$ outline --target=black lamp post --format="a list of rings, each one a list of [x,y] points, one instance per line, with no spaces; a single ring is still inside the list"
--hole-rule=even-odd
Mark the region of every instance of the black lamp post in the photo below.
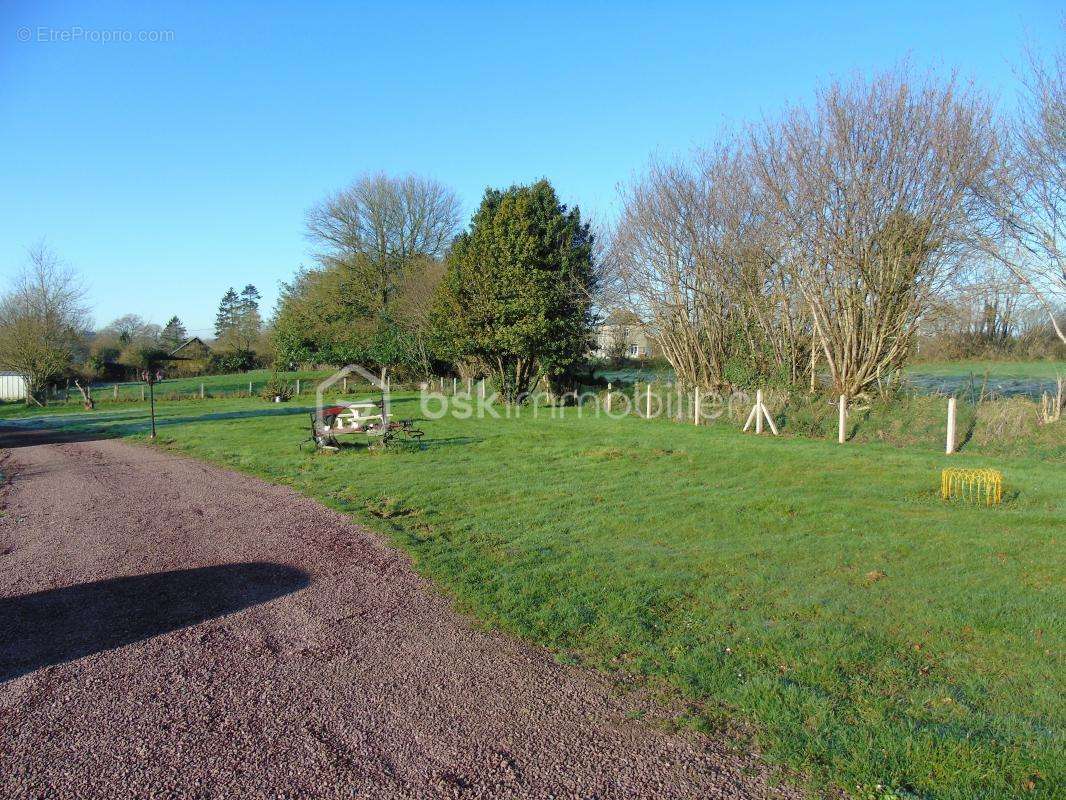
[[[156,428],[154,398],[154,386],[156,382],[162,378],[162,370],[158,369],[157,365],[151,364],[147,368],[142,371],[141,378],[148,385],[150,402],[151,428],[151,437],[154,441],[156,437]]]

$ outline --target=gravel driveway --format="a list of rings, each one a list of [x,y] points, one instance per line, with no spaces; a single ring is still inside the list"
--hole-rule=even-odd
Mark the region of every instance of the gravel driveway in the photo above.
[[[0,433],[6,485],[0,536],[0,797],[21,797],[752,797],[794,796],[769,786],[757,761],[705,736],[668,732],[658,721],[667,715],[641,698],[622,697],[597,675],[557,664],[544,652],[500,634],[477,629],[413,571],[407,559],[340,515],[290,490],[184,458],[115,441],[49,442],[27,433]]]

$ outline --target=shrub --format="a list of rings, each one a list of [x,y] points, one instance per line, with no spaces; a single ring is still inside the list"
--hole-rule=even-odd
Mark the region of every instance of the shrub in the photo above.
[[[280,398],[283,403],[289,400],[294,396],[294,386],[282,376],[279,371],[275,370],[260,393],[260,397],[272,403],[276,398]]]
[[[259,358],[253,350],[237,349],[227,351],[212,353],[208,363],[208,371],[213,374],[226,374],[238,372],[245,372],[259,367]]]

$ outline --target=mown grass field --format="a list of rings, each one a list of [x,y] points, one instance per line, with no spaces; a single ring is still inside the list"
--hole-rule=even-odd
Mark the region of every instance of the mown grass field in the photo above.
[[[175,378],[167,378],[155,386],[157,397],[198,396],[202,384],[205,394],[220,396],[247,394],[250,383],[253,394],[259,392],[273,375],[272,370],[260,369],[241,373]],[[137,381],[119,383],[105,382],[93,384],[93,396],[100,402],[107,402],[113,399],[116,384],[118,399],[123,401],[140,400],[144,383]],[[329,370],[323,370],[283,371],[280,376],[291,382],[299,380],[308,385],[332,374]],[[70,391],[71,402],[80,403],[80,397],[75,389]]]
[[[907,369],[907,373],[920,375],[965,377],[972,374],[979,377],[987,374],[991,377],[1004,378],[1034,378],[1053,379],[1057,376],[1066,377],[1066,362],[1050,360],[1012,361],[976,359],[972,360],[916,362]]]
[[[1061,797],[1066,787],[1066,670],[1064,664],[1066,591],[1066,459],[1057,445],[1031,456],[941,455],[935,442],[922,447],[743,435],[725,422],[705,427],[637,419],[579,418],[573,408],[556,418],[424,420],[425,446],[376,454],[357,449],[321,455],[296,447],[306,435],[306,408],[249,400],[160,403],[160,445],[293,486],[387,535],[466,610],[478,618],[553,649],[560,659],[641,678],[642,683],[687,701],[692,725],[748,730],[770,761],[797,771],[817,787],[837,786],[861,797],[879,783],[906,797],[953,798]],[[997,466],[1005,473],[1006,503],[993,509],[943,503],[938,496],[939,470],[948,465]],[[128,403],[99,411],[48,417],[56,424],[142,439],[147,429],[143,406]],[[420,417],[416,397],[393,398],[396,416]]]

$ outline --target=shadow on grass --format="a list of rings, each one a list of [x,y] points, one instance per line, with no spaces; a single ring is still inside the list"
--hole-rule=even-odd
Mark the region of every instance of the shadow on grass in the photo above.
[[[140,641],[260,604],[302,589],[310,583],[309,575],[294,567],[266,562],[249,562],[122,577],[0,599],[0,683],[47,666],[59,664]]]
[[[22,447],[43,444],[89,441],[149,432],[151,428],[150,417],[143,412],[95,418],[65,416],[52,419],[45,417],[28,418],[24,420],[0,420],[0,447]],[[300,406],[280,409],[271,408],[178,416],[156,416],[156,428],[202,422],[299,415],[311,413],[312,408]]]
[[[61,444],[103,440],[148,433],[151,429],[151,420],[145,408],[133,410],[102,410],[6,419],[0,418],[0,448],[17,448],[50,444]],[[305,415],[314,411],[314,407],[305,405],[288,405],[278,408],[271,403],[271,407],[167,416],[165,409],[156,418],[156,429],[205,422]],[[394,406],[417,404],[419,398],[400,398],[391,401]]]

